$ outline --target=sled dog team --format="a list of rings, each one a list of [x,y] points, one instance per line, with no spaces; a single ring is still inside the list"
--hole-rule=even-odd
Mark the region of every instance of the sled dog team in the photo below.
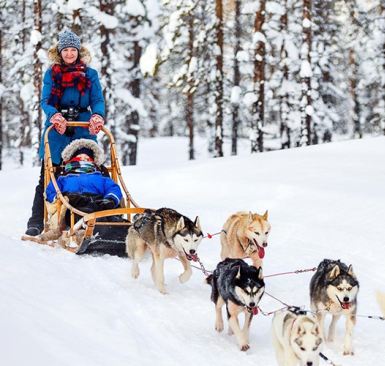
[[[272,322],[272,338],[279,366],[302,365],[310,366],[319,364],[319,355],[322,350],[326,336],[324,326],[325,315],[331,312],[332,320],[327,338],[329,342],[333,341],[337,322],[343,313],[346,318],[346,330],[343,349],[344,355],[353,354],[352,337],[356,321],[357,299],[359,284],[352,265],[348,266],[339,260],[324,259],[319,265],[310,282],[310,300],[312,312],[301,311],[295,307],[276,312]],[[241,212],[230,216],[225,223],[221,235],[221,261],[213,272],[204,282],[212,286],[211,299],[215,305],[216,320],[215,329],[219,332],[223,331],[222,307],[226,306],[229,327],[228,331],[229,335],[235,334],[241,351],[249,350],[249,330],[254,315],[258,314],[258,305],[264,293],[265,287],[262,270],[262,263],[271,227],[268,221],[268,211],[263,215]],[[188,281],[192,274],[190,260],[197,261],[197,251],[203,235],[198,217],[193,221],[172,209],[162,208],[156,211],[147,210],[142,214],[135,215],[126,239],[126,251],[132,262],[131,276],[136,279],[140,273],[138,264],[144,257],[146,250],[150,251],[152,258],[151,272],[154,283],[161,293],[166,294],[164,275],[164,259],[178,257],[183,265],[184,271],[179,277],[181,283]],[[378,300],[385,314],[385,294],[379,293]],[[241,312],[245,314],[244,326],[240,328],[238,317]],[[248,265],[242,258],[251,258],[253,265]]]

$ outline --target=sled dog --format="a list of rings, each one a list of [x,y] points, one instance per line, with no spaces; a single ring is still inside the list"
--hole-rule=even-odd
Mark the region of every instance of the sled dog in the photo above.
[[[215,303],[216,317],[215,329],[219,332],[223,331],[224,327],[222,315],[222,307],[226,304],[229,326],[229,335],[235,334],[237,338],[240,350],[245,351],[249,349],[249,330],[253,315],[259,314],[257,306],[264,293],[265,287],[262,272],[262,268],[256,268],[247,264],[243,259],[237,259],[227,258],[218,264],[212,275],[208,276],[204,283],[210,284],[212,288],[211,296],[211,300]],[[239,325],[238,316],[241,312],[245,312],[245,322],[242,331]]]
[[[146,249],[151,252],[153,263],[152,262],[151,272],[153,280],[158,289],[161,293],[166,294],[164,278],[164,260],[167,258],[173,258],[178,256],[184,268],[184,272],[179,277],[181,283],[188,281],[192,274],[190,260],[197,261],[197,249],[203,237],[203,235],[198,216],[194,222],[172,209],[166,208],[162,208],[155,211],[147,210],[142,214],[135,215],[133,224],[128,231],[126,239],[126,251],[132,262],[131,274],[133,278],[137,279],[140,273],[138,263],[143,259]]]
[[[221,259],[223,260],[228,257],[233,258],[244,258],[249,256],[252,260],[254,266],[258,268],[262,266],[262,260],[265,254],[265,249],[268,245],[267,241],[271,228],[271,226],[268,221],[268,211],[263,215],[242,212],[238,212],[229,217],[225,223],[221,235],[221,244],[222,248],[221,253]]]
[[[319,354],[322,350],[323,344],[323,340],[320,327],[314,316],[307,316],[305,312],[297,311],[297,309],[290,309],[288,310],[281,310],[275,313],[272,323],[272,338],[277,360],[279,366],[294,366],[298,364],[302,366],[319,366]]]
[[[310,283],[310,292],[311,310],[318,311],[317,318],[321,328],[322,333],[326,338],[324,326],[325,313],[329,311],[332,315],[332,321],[329,328],[329,332],[327,340],[330,342],[334,341],[335,327],[342,313],[346,316],[346,330],[344,344],[344,355],[354,354],[352,343],[352,337],[356,321],[355,315],[357,311],[357,296],[359,289],[359,283],[353,270],[352,265],[348,266],[339,260],[334,260],[324,259],[319,265],[316,272],[313,276]]]
[[[378,291],[377,294],[377,299],[382,312],[385,318],[385,292]]]

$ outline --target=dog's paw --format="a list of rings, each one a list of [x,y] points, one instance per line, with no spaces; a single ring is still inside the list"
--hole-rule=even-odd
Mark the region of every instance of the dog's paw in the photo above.
[[[183,283],[187,282],[190,278],[192,274],[192,272],[185,272],[183,273],[179,276],[179,279],[182,284]]]
[[[168,293],[165,288],[164,284],[162,285],[158,285],[157,287],[160,293],[164,294],[165,295],[169,294]]]
[[[132,265],[131,274],[132,278],[137,279],[139,277],[140,271],[138,266],[136,265],[137,266]]]
[[[229,337],[230,336],[234,334],[234,333],[231,327],[229,325],[228,332]]]
[[[352,347],[350,347],[344,346],[344,350],[343,354],[346,355],[354,355],[354,351]]]
[[[222,323],[218,322],[215,324],[215,330],[219,331],[217,332],[222,332],[224,329],[223,321]]]
[[[334,342],[334,335],[329,335],[327,339],[328,342]]]
[[[250,348],[249,344],[245,343],[245,344],[240,345],[240,350],[242,351],[246,351],[250,349]]]

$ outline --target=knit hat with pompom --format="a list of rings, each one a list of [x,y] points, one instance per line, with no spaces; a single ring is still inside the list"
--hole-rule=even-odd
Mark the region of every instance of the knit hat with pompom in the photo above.
[[[59,53],[64,49],[68,47],[72,47],[77,49],[79,52],[81,49],[81,44],[80,39],[76,34],[71,31],[66,30],[68,31],[65,31],[61,34],[59,36],[58,49]]]

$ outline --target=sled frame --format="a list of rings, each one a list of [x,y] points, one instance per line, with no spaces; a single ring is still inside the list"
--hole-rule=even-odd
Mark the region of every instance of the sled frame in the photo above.
[[[103,126],[101,131],[103,131],[110,141],[110,149],[111,165],[106,167],[112,180],[120,186],[123,192],[123,202],[124,208],[118,208],[111,210],[100,211],[89,214],[81,211],[70,205],[63,195],[58,186],[55,174],[57,169],[53,165],[49,143],[49,134],[54,128],[54,124],[47,129],[44,139],[44,193],[51,180],[53,184],[57,195],[57,202],[58,222],[62,206],[63,205],[70,211],[71,225],[66,234],[70,239],[72,245],[64,248],[75,253],[79,250],[84,239],[91,239],[94,229],[96,225],[102,225],[119,226],[126,225],[128,230],[131,223],[111,222],[95,222],[99,218],[117,215],[126,215],[130,222],[132,214],[143,213],[147,208],[140,208],[129,192],[121,174],[121,169],[117,153],[115,141],[113,136],[107,128]],[[85,234],[78,245],[72,239],[79,229],[85,229]],[[73,127],[79,127],[88,128],[89,122],[68,122],[66,126]],[[48,223],[48,213],[46,205],[44,205],[44,223]],[[75,224],[75,214],[83,217]],[[45,243],[34,240],[36,242],[53,246],[52,244]],[[46,224],[44,231],[48,231]]]

